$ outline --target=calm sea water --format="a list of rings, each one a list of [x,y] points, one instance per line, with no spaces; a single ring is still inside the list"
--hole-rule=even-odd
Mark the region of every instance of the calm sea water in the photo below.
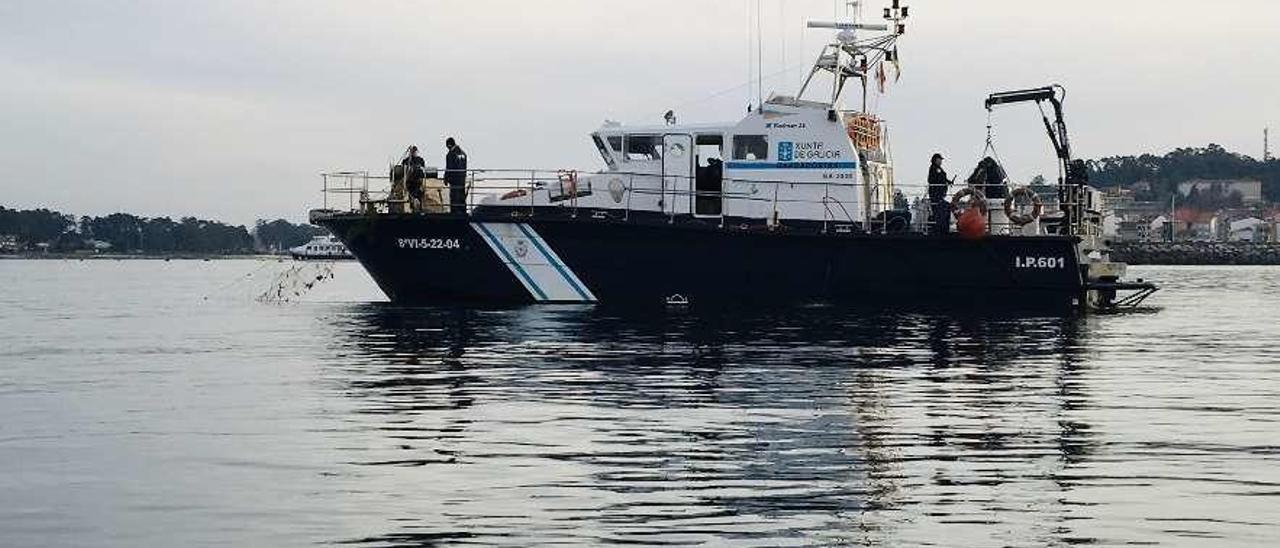
[[[0,546],[359,546],[619,544],[958,546],[1160,545],[1264,546],[1280,544],[1280,268],[1135,268],[1167,288],[1150,302],[1160,311],[1088,318],[1027,318],[856,313],[826,308],[724,313],[696,310],[625,314],[585,307],[535,307],[499,310],[403,309],[387,305],[356,264],[344,264],[300,301],[264,305],[254,300],[288,264],[242,261],[0,261]]]

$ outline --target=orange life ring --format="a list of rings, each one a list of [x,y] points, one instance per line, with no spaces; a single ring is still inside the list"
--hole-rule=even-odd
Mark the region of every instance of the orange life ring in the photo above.
[[[980,191],[971,187],[967,187],[957,192],[952,198],[951,205],[953,216],[958,220],[967,209],[976,207],[983,216],[987,213],[987,201],[985,195]],[[961,200],[967,197],[970,198],[969,203],[962,207]]]

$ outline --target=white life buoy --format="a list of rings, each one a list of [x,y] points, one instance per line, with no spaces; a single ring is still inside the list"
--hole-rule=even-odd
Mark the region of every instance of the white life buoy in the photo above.
[[[1037,194],[1027,187],[1020,187],[1012,190],[1004,201],[1004,211],[1010,222],[1018,226],[1024,226],[1039,218],[1043,213],[1043,203]],[[1032,207],[1032,211],[1028,214],[1017,213],[1015,200],[1020,196],[1025,196],[1031,201]]]

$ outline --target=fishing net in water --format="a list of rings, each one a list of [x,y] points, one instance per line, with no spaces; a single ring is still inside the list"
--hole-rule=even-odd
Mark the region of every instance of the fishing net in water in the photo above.
[[[334,278],[334,263],[321,261],[313,262],[298,262],[272,259],[264,262],[252,270],[233,279],[202,297],[206,302],[212,298],[225,299],[252,299],[261,303],[281,304],[296,301],[323,282]]]
[[[307,262],[293,264],[275,275],[266,289],[256,297],[257,302],[274,304],[291,302],[299,299],[319,284],[334,277],[333,264],[329,262]]]

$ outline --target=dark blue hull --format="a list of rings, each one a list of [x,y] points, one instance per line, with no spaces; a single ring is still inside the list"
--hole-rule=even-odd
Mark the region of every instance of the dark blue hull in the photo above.
[[[578,302],[658,304],[686,300],[692,304],[836,303],[954,308],[983,307],[1070,308],[1081,302],[1085,287],[1071,236],[991,237],[976,241],[916,234],[865,234],[817,224],[776,229],[748,224],[721,226],[718,220],[658,216],[621,220],[600,214],[513,216],[510,211],[466,215],[396,215],[326,214],[315,219],[344,242],[393,302],[411,304]]]

